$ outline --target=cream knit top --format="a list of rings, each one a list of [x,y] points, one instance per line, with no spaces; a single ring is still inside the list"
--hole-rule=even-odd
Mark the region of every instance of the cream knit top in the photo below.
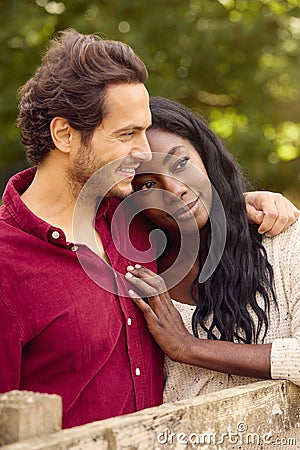
[[[272,238],[263,237],[263,244],[267,252],[268,259],[274,269],[275,293],[278,304],[279,314],[274,305],[270,307],[269,327],[264,343],[272,343],[271,356],[271,378],[276,379],[288,379],[300,386],[300,218],[288,230]],[[165,369],[166,381],[164,389],[164,402],[170,402],[184,399],[256,381],[257,379],[226,374],[190,365],[177,363],[165,356]],[[180,313],[187,329],[192,333],[191,321],[195,306],[172,301]],[[199,338],[206,339],[204,331],[199,328]]]

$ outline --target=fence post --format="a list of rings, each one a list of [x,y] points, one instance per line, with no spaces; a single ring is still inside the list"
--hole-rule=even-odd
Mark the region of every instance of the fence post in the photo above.
[[[61,429],[62,411],[62,401],[60,396],[53,394],[47,394],[14,390],[0,395],[0,446],[3,445],[16,442],[35,437],[46,435]]]

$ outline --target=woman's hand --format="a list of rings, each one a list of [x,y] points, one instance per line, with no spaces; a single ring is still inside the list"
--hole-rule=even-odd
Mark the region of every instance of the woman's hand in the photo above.
[[[188,362],[188,351],[192,343],[196,338],[189,333],[184,325],[181,317],[171,300],[163,279],[150,270],[137,264],[135,267],[131,266],[126,267],[128,271],[124,277],[133,285],[133,290],[129,290],[129,295],[134,302],[140,309],[144,315],[149,329],[154,338],[165,354],[175,361],[180,362]]]
[[[148,325],[149,329],[157,343],[168,356],[175,361],[225,373],[258,378],[270,378],[270,364],[271,344],[244,344],[204,339],[199,339],[189,333],[185,328],[179,313],[172,303],[163,279],[148,269],[137,264],[135,267],[129,266],[125,278],[134,286],[134,290],[129,290],[129,295],[143,313]],[[147,296],[147,301],[142,298]]]
[[[260,225],[258,232],[270,237],[278,234],[287,229],[290,225],[296,221],[299,216],[299,210],[287,199],[279,193],[274,193],[266,191],[255,191],[253,192],[248,192],[244,194],[245,198],[247,213],[249,222]]]

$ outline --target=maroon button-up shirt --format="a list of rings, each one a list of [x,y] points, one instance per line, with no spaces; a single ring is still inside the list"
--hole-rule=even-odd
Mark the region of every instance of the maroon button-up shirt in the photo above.
[[[0,210],[0,392],[18,389],[60,394],[63,399],[63,426],[68,427],[127,413],[160,404],[162,400],[163,355],[149,333],[142,314],[126,294],[128,288],[123,276],[127,265],[139,262],[121,255],[114,244],[118,240],[126,246],[127,234],[126,221],[119,218],[114,242],[111,237],[111,220],[114,210],[120,203],[118,199],[103,199],[95,220],[95,227],[101,236],[104,248],[110,260],[112,269],[85,245],[66,242],[63,231],[50,225],[36,216],[25,206],[20,197],[32,181],[36,169],[29,169],[14,176],[9,182],[3,197],[4,204]],[[146,234],[147,226],[137,218],[131,235],[132,244],[142,251],[149,246]],[[155,263],[149,263],[147,267],[155,268]]]

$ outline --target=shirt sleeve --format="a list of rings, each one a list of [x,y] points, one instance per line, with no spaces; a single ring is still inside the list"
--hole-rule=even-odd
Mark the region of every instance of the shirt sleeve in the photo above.
[[[284,278],[284,287],[289,303],[289,311],[291,318],[291,336],[284,338],[278,338],[273,341],[271,352],[271,377],[274,379],[286,379],[291,381],[300,386],[300,228],[298,219],[296,224],[292,226],[293,230],[287,234],[289,238],[285,240],[286,246],[281,245],[281,249],[285,254],[280,255],[286,263],[285,270],[282,271]]]
[[[20,325],[14,312],[4,299],[0,291],[0,392],[6,392],[15,389],[19,389],[20,385],[21,358],[22,346],[22,334]]]

